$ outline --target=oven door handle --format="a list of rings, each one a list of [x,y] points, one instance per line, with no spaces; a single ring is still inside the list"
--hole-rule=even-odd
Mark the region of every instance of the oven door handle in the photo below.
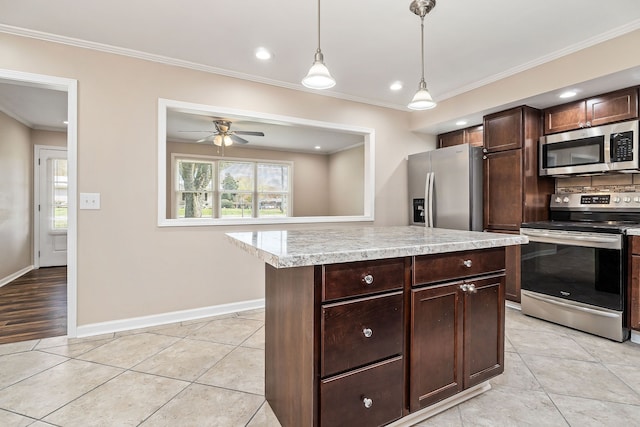
[[[558,234],[534,230],[521,230],[521,234],[528,236],[530,241],[535,242],[550,243],[566,245],[603,248],[608,249],[622,249],[622,242],[621,235],[614,235],[610,237],[592,236],[587,236]]]
[[[570,310],[580,311],[600,316],[602,317],[615,318],[619,317],[620,315],[616,313],[611,313],[586,307],[578,306],[573,304],[567,303],[562,302],[555,299],[547,298],[537,295],[531,292],[524,291],[528,297],[542,301],[551,304],[558,305],[564,307],[572,309]]]

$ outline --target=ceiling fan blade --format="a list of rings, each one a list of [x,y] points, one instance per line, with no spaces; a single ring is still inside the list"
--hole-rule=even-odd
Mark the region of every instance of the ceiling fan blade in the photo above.
[[[229,136],[233,141],[235,143],[241,144],[245,144],[249,143],[249,141],[234,134],[230,134]]]
[[[233,133],[240,135],[245,135],[260,136],[264,136],[264,134],[263,132],[253,131],[233,131]]]

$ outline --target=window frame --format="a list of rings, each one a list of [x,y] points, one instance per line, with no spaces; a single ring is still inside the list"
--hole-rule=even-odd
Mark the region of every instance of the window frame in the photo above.
[[[158,98],[157,161],[157,223],[159,227],[251,225],[284,224],[312,224],[358,222],[373,222],[375,207],[375,129],[341,123],[336,123],[251,111],[180,101],[162,98]],[[170,193],[168,175],[172,166],[167,164],[167,114],[169,110],[198,114],[208,114],[212,116],[268,122],[270,121],[302,127],[324,129],[362,135],[364,142],[364,172],[363,213],[355,215],[332,215],[247,218],[228,219],[202,218],[168,218],[167,193]],[[294,195],[296,190],[292,185],[291,191]],[[293,175],[290,182],[295,182]]]

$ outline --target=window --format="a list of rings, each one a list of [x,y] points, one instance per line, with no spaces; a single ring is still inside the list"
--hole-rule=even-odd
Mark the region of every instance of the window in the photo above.
[[[267,162],[238,159],[227,159],[198,157],[174,156],[174,165],[175,201],[174,206],[176,218],[247,218],[270,217],[290,217],[290,202],[291,198],[290,181],[292,165],[286,162]]]
[[[52,207],[53,211],[51,217],[53,219],[52,224],[52,230],[57,231],[66,231],[68,226],[68,200],[67,189],[68,185],[67,180],[67,159],[51,159],[53,176],[52,178],[53,188],[53,200]]]

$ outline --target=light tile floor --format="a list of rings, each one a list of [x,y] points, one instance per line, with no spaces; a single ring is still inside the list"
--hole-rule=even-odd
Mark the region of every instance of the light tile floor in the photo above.
[[[264,399],[264,311],[257,310],[208,319],[82,339],[55,338],[0,345],[0,426],[181,426],[256,426],[278,427],[278,422]],[[505,373],[491,381],[491,390],[423,422],[418,426],[617,426],[640,425],[640,345],[627,342],[621,344],[524,316],[518,311],[508,307],[506,316]]]

